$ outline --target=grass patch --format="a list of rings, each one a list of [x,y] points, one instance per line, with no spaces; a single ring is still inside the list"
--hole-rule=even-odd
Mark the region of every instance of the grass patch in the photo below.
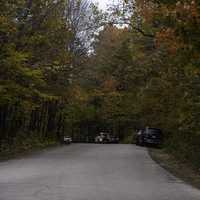
[[[133,135],[130,135],[125,138],[124,139],[122,142],[124,144],[133,144],[134,140]]]
[[[130,129],[130,130],[127,131],[126,136],[126,138],[125,136],[121,142],[123,144],[134,144],[136,141],[136,135],[135,130]]]
[[[17,139],[13,142],[12,146],[11,144],[9,145],[5,143],[1,145],[0,154],[0,161],[3,161],[16,158],[23,156],[28,155],[47,148],[54,147],[59,145],[59,142],[52,138],[45,139],[41,139],[34,137],[30,137],[28,138],[23,138]]]
[[[166,169],[174,175],[182,180],[187,183],[199,189],[200,189],[200,170],[195,169],[191,163],[185,162],[182,161],[177,159],[172,155],[168,153],[163,149],[157,149],[149,148],[149,153],[153,160],[160,164],[162,167]]]

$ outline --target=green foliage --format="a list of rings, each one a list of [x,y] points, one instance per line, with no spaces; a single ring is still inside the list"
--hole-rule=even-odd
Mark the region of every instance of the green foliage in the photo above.
[[[4,1],[0,0],[0,99],[0,149],[5,149],[2,151],[10,151],[10,146],[16,151],[20,150],[24,151],[35,146],[46,145],[46,141],[50,138],[52,142],[60,141],[65,134],[78,130],[82,122],[95,120],[96,110],[93,105],[89,105],[88,93],[80,87],[76,86],[76,78],[87,58],[90,45],[86,39],[91,40],[94,34],[99,27],[103,15],[94,4],[87,0],[76,1],[54,0],[43,1],[43,0],[26,1],[22,0],[10,1]]]
[[[95,99],[95,106],[99,123],[102,122],[112,129],[112,131],[124,138],[129,138],[129,129],[140,128],[147,126],[157,127],[162,129],[165,135],[166,141],[166,147],[178,157],[193,162],[196,167],[200,167],[199,158],[200,154],[199,145],[200,134],[199,130],[200,96],[199,91],[200,87],[199,58],[199,1],[147,1],[139,0],[135,2],[127,1],[129,10],[119,10],[116,22],[120,23],[122,19],[122,15],[128,20],[129,28],[118,28],[110,24],[104,27],[97,37],[94,43],[94,55],[91,56],[83,76],[84,80],[80,80],[84,87],[90,90],[90,96]]]
[[[101,130],[108,130],[128,141],[133,139],[134,129],[149,126],[161,128],[164,132],[168,149],[183,159],[193,161],[198,168],[200,165],[198,161],[200,155],[199,151],[200,131],[199,119],[200,109],[200,73],[199,66],[200,62],[199,17],[199,1],[160,1],[148,0],[126,1],[127,6],[122,5],[124,9],[110,13],[117,14],[117,19],[105,25],[103,29],[98,29],[104,16],[94,4],[89,4],[87,0],[78,1],[48,0],[26,1],[18,0],[14,2],[0,1],[0,116],[0,143],[7,142],[10,146],[22,131],[26,136],[31,132],[36,133],[37,137],[42,139],[47,138],[61,139],[64,134],[69,134],[80,139],[93,137]],[[127,27],[120,28],[112,25],[118,22],[128,23]],[[81,5],[87,5],[85,9]],[[91,52],[91,44],[94,45]],[[78,10],[75,14],[73,9]],[[76,14],[76,18],[71,17]]]

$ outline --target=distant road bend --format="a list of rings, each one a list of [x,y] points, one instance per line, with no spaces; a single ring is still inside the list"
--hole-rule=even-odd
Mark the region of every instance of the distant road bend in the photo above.
[[[200,191],[188,185],[177,179],[159,166],[150,158],[145,148],[137,147],[133,145],[125,145],[79,144],[74,144],[70,146],[66,146],[44,151],[26,158],[13,160],[0,163],[0,200],[200,200]]]

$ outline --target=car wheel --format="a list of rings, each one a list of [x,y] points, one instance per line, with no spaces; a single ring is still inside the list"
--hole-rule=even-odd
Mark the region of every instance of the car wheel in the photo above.
[[[143,138],[141,136],[139,139],[139,144],[140,146],[144,146],[145,145],[144,142]]]

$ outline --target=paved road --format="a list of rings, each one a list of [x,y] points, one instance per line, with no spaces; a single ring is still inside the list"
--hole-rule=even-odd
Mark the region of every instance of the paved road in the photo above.
[[[171,175],[152,161],[144,148],[137,147],[133,145],[112,145],[78,144],[74,144],[69,146],[52,149],[27,158],[9,161],[0,163],[0,200],[200,200],[200,192],[178,180]]]

